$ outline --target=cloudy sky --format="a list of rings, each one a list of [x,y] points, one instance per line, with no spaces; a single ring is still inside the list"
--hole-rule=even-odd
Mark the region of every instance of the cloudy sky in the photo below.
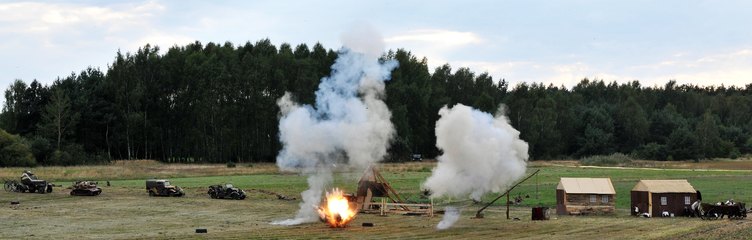
[[[181,45],[197,40],[203,42],[231,42],[237,45],[268,38],[277,45],[284,42],[294,45],[321,42],[325,47],[336,49],[341,46],[340,35],[354,26],[369,24],[382,33],[388,49],[406,48],[418,56],[427,56],[431,68],[448,63],[454,68],[467,67],[476,72],[488,72],[496,79],[504,78],[513,84],[520,82],[541,82],[570,87],[585,77],[621,82],[639,80],[646,86],[662,85],[669,80],[702,85],[732,85],[743,86],[752,82],[752,1],[695,1],[691,0],[633,1],[578,0],[568,1],[341,1],[335,0],[313,1],[69,1],[29,2],[0,0],[0,88],[5,89],[15,78],[29,82],[34,79],[46,84],[90,66],[106,69],[114,58],[116,51],[133,52],[147,43],[155,44],[165,49],[176,44]]]

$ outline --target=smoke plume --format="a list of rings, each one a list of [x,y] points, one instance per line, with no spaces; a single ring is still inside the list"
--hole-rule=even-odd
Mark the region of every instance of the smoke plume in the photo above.
[[[444,215],[442,219],[437,225],[437,229],[442,230],[446,229],[452,226],[455,222],[459,220],[460,214],[461,213],[459,208],[450,206],[446,206],[448,207],[445,207],[445,211]]]
[[[477,201],[485,194],[491,192],[497,193],[504,191],[525,174],[528,155],[528,144],[519,138],[519,132],[510,125],[507,117],[503,115],[504,109],[502,105],[495,117],[487,113],[476,110],[458,103],[453,108],[443,107],[439,112],[440,118],[436,124],[437,147],[443,151],[442,155],[438,157],[438,164],[423,186],[431,191],[431,197],[471,198]],[[444,214],[443,227],[449,227],[455,221],[448,221],[457,216],[450,214]]]
[[[281,170],[299,172],[308,176],[309,189],[302,193],[303,201],[294,219],[274,222],[272,224],[293,225],[318,220],[318,214],[315,209],[320,203],[325,188],[332,182],[332,169],[336,166],[353,168],[362,170],[383,159],[387,152],[387,146],[394,134],[394,129],[390,121],[391,113],[382,99],[384,95],[384,82],[390,79],[390,73],[399,64],[394,60],[381,61],[377,58],[384,52],[382,38],[368,27],[360,27],[355,31],[342,37],[344,45],[339,51],[339,55],[332,68],[331,75],[322,79],[316,94],[316,106],[296,104],[288,93],[277,101],[281,110],[279,139],[283,146],[276,161]]]

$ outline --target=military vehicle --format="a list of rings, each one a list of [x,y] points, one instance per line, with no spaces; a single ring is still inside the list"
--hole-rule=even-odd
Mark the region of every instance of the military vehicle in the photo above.
[[[168,180],[160,179],[150,179],[146,181],[146,189],[150,197],[151,196],[169,196],[180,197],[184,195],[183,191],[180,187],[171,185]]]
[[[232,199],[241,200],[246,198],[246,195],[244,191],[240,189],[235,187],[231,184],[227,183],[222,185],[215,185],[209,186],[208,194],[211,198],[218,199]]]
[[[97,182],[87,181],[79,181],[75,182],[70,193],[70,195],[79,196],[95,196],[101,194],[102,190],[101,188],[97,187]]]
[[[46,193],[51,193],[53,189],[53,183],[48,183],[44,180],[39,180],[30,170],[25,170],[21,177],[21,184],[17,184],[15,187],[15,191],[20,192],[28,192],[32,193],[36,192],[41,194]]]

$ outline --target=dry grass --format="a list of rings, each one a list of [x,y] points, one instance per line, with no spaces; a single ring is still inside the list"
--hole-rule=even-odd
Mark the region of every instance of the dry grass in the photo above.
[[[222,238],[263,239],[453,239],[459,238],[478,239],[636,239],[656,239],[695,236],[696,232],[710,231],[708,236],[718,236],[752,227],[750,220],[732,221],[707,221],[683,218],[654,219],[632,218],[624,210],[614,216],[570,217],[556,217],[548,221],[530,221],[530,208],[512,208],[511,217],[522,220],[507,220],[502,209],[498,207],[488,209],[483,219],[472,219],[474,212],[479,206],[471,206],[466,208],[457,224],[448,230],[439,231],[434,228],[442,217],[403,216],[399,215],[380,216],[360,214],[347,229],[332,229],[319,222],[290,227],[271,225],[270,222],[291,217],[298,207],[298,201],[281,201],[271,196],[258,193],[249,193],[249,199],[242,201],[209,199],[201,189],[188,189],[189,195],[183,198],[149,197],[141,189],[106,187],[100,197],[72,197],[64,189],[51,194],[18,194],[0,193],[0,201],[19,200],[21,205],[4,205],[0,210],[0,239],[146,239]],[[208,228],[208,234],[195,234],[195,228]],[[375,227],[361,227],[364,222],[374,223]]]
[[[153,161],[140,160],[136,161],[117,161],[110,165],[71,167],[42,167],[34,169],[40,177],[53,180],[88,179],[134,179],[114,181],[112,187],[105,187],[102,195],[95,197],[76,197],[68,195],[69,190],[57,188],[53,194],[27,194],[0,192],[0,239],[182,239],[186,238],[295,239],[455,239],[459,238],[480,239],[685,239],[746,239],[752,234],[752,220],[731,221],[727,220],[709,221],[685,218],[634,218],[629,216],[626,209],[618,209],[615,216],[556,217],[548,221],[530,221],[530,207],[512,207],[511,216],[522,220],[506,220],[502,207],[494,206],[486,210],[484,219],[471,218],[480,205],[466,207],[459,222],[449,230],[439,231],[434,228],[441,219],[440,215],[436,217],[359,215],[348,229],[332,229],[319,222],[290,227],[271,225],[271,221],[292,217],[298,208],[299,201],[282,201],[271,195],[248,190],[249,198],[242,201],[208,199],[205,186],[229,179],[239,184],[243,178],[241,189],[259,188],[297,197],[305,182],[304,176],[281,174],[274,164],[255,164],[251,166],[240,164],[235,168],[228,168],[224,165],[178,164],[164,164]],[[381,164],[381,170],[401,193],[418,187],[410,176],[417,175],[424,176],[435,166],[436,162]],[[152,176],[174,178],[173,182],[185,187],[188,196],[181,198],[148,197],[142,187],[143,179]],[[22,168],[1,168],[0,177],[17,179]],[[549,166],[554,165],[577,166],[569,161],[531,162],[531,166]],[[723,160],[707,165],[698,164],[693,166],[726,166]],[[207,228],[209,233],[196,235],[195,228]],[[551,168],[552,172],[567,172],[567,168]],[[361,227],[364,222],[374,223],[376,227]],[[20,201],[21,205],[9,205],[9,201]],[[747,161],[743,167],[752,166],[752,161]],[[677,162],[673,167],[682,167]]]

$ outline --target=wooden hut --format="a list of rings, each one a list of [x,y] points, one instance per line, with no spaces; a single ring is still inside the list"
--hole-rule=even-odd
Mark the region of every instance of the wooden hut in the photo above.
[[[616,193],[611,182],[610,178],[561,178],[556,190],[557,204],[557,214],[562,215],[572,215],[602,213],[613,213],[615,208],[615,203]]]
[[[640,180],[631,191],[631,215],[637,215],[647,213],[651,216],[656,216],[669,215],[681,216],[685,215],[693,202],[697,200],[697,190],[686,180]]]

